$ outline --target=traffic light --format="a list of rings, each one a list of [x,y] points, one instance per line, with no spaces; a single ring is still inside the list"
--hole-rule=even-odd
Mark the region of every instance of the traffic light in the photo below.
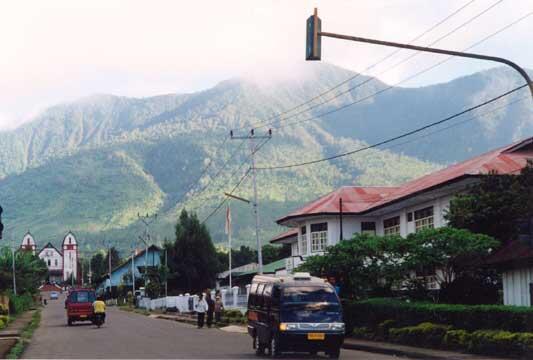
[[[321,21],[317,14],[317,10],[315,7],[314,15],[310,16],[307,21],[306,28],[306,60],[321,60],[321,36],[318,34],[321,30]]]

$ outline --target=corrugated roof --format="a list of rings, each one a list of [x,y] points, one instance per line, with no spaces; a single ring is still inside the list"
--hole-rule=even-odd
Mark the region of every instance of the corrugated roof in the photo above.
[[[522,260],[528,260],[533,259],[533,247],[519,240],[516,240],[509,243],[500,249],[486,260],[486,263],[491,264],[500,264],[511,263],[516,262]]]
[[[295,237],[298,235],[298,229],[294,228],[292,228],[280,234],[273,238],[270,242],[273,243],[279,242],[290,238]]]
[[[277,224],[282,224],[291,219],[317,215],[339,215],[339,199],[342,198],[343,204],[343,212],[347,214],[363,214],[398,201],[402,200],[414,195],[448,183],[466,176],[475,176],[489,173],[494,171],[501,174],[516,174],[526,166],[528,159],[533,159],[533,136],[523,140],[519,141],[507,146],[481,155],[408,182],[399,187],[360,187],[354,186],[342,187],[322,197],[307,204],[284,217],[277,220]]]

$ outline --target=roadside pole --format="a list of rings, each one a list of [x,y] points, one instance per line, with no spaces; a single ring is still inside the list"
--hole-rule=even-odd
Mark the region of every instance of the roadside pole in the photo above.
[[[255,159],[255,154],[259,148],[255,143],[255,139],[267,139],[267,141],[272,138],[272,131],[273,130],[269,129],[267,134],[262,136],[256,136],[253,128],[248,136],[234,136],[232,131],[230,131],[230,135],[231,139],[248,139],[250,148],[251,155],[251,167],[253,183],[253,193],[254,197],[253,206],[253,210],[255,218],[256,232],[256,242],[258,258],[258,273],[261,274],[263,273],[262,246],[259,235],[259,218],[258,211],[257,188],[256,176]]]
[[[17,295],[16,284],[16,276],[15,253],[14,239],[12,236],[12,245],[13,243],[12,250],[12,268],[13,286],[13,292],[15,296]]]

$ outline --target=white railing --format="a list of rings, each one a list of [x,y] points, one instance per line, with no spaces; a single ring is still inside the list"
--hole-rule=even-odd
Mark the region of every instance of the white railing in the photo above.
[[[286,271],[290,273],[291,272],[296,268],[301,265],[304,261],[301,256],[292,256],[290,257],[285,259],[285,267]]]
[[[198,295],[187,295],[172,296],[155,299],[150,299],[146,297],[140,298],[138,302],[138,307],[141,308],[150,310],[163,309],[175,309],[181,313],[193,312],[198,302]],[[246,309],[247,305],[249,290],[250,286],[248,284],[245,290],[239,289],[237,286],[231,289],[221,289],[220,292],[224,307],[228,309]],[[215,291],[212,291],[211,297],[215,300]]]

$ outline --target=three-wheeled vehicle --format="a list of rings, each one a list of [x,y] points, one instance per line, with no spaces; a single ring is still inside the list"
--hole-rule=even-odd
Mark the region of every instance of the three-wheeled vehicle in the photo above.
[[[67,317],[67,322],[70,327],[75,321],[93,321],[93,303],[96,298],[95,291],[92,289],[78,288],[80,289],[72,289],[69,293],[66,301]]]
[[[280,276],[256,275],[252,281],[248,303],[248,332],[253,340],[253,347],[258,355],[264,354],[265,350],[271,355],[277,356],[284,352],[306,352],[315,353],[323,351],[332,358],[338,358],[344,338],[345,325],[342,318],[342,309],[340,301],[332,285],[320,278],[312,277],[307,273],[295,273],[294,275]]]

